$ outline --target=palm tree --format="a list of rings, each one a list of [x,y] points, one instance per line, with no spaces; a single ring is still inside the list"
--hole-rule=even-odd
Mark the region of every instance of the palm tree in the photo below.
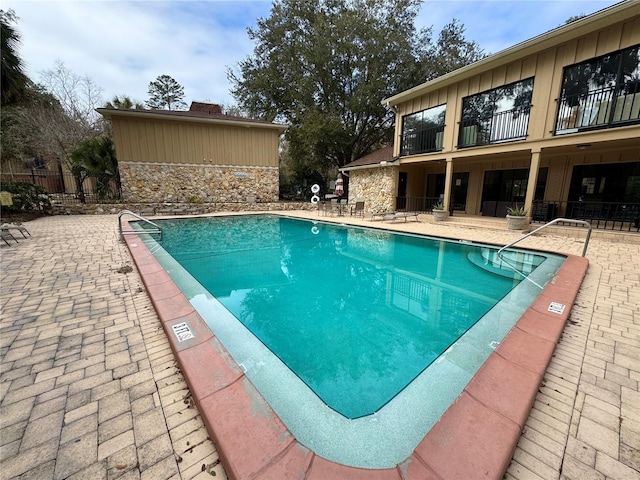
[[[84,199],[83,180],[89,176],[94,176],[97,181],[97,194],[100,199],[105,199],[118,197],[121,186],[118,165],[115,148],[113,141],[110,137],[97,137],[81,144],[71,155],[71,170],[76,179],[76,185],[81,202],[84,203]]]
[[[145,108],[143,104],[137,101],[132,100],[130,97],[126,96],[119,97],[121,96],[115,95],[113,99],[105,104],[105,108],[120,109],[143,109]]]
[[[23,71],[23,64],[16,51],[20,40],[20,35],[11,24],[16,22],[16,18],[15,13],[11,9],[6,12],[0,9],[1,51],[1,78],[0,82],[1,88],[1,105],[4,106],[18,101],[23,95],[29,80]]]

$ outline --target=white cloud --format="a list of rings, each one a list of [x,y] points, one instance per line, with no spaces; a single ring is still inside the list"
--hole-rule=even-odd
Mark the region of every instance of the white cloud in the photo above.
[[[268,16],[271,4],[263,1],[245,2],[222,2],[70,1],[37,1],[19,2],[10,0],[3,3],[3,9],[13,9],[18,17],[17,29],[23,37],[19,54],[26,64],[28,76],[37,81],[42,71],[51,69],[57,60],[62,61],[69,70],[78,75],[86,75],[102,88],[105,101],[116,95],[126,95],[144,102],[148,97],[148,84],[162,74],[170,75],[185,87],[185,101],[202,100],[232,102],[226,74],[227,69],[252,52],[253,46],[246,33],[246,27],[255,25],[256,18]]]
[[[448,0],[426,0],[423,4],[417,23],[421,26],[433,26],[434,42],[443,27],[455,18],[465,26],[465,39],[476,41],[487,53],[496,53],[516,44],[539,35],[564,24],[567,19],[575,15],[590,14],[617,3],[617,0]]]
[[[109,100],[115,95],[125,95],[142,102],[148,99],[148,84],[162,74],[170,75],[185,88],[185,99],[188,104],[193,100],[233,103],[226,71],[253,52],[253,46],[246,33],[246,27],[255,27],[257,19],[269,17],[271,3],[267,0],[241,1],[155,1],[129,0],[107,1],[71,0],[35,1],[3,0],[3,10],[13,9],[18,17],[17,30],[23,35],[19,54],[26,64],[28,76],[37,81],[42,71],[52,68],[58,59],[73,73],[87,76],[103,89],[103,100]],[[560,25],[572,15],[591,13],[617,2],[602,0],[519,0],[441,0],[437,1],[425,0],[418,19],[418,27],[432,26],[435,39],[443,26],[455,18],[466,26],[466,39],[477,41],[486,52],[494,53]]]

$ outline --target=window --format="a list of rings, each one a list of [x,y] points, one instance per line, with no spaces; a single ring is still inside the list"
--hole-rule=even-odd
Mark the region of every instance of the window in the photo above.
[[[640,44],[632,47],[605,55],[564,68],[564,72],[556,125],[556,134],[563,134],[624,124],[637,123],[640,119]]]
[[[462,115],[458,143],[458,147],[466,147],[526,139],[530,110],[534,79],[529,77],[528,79],[470,96],[463,99]]]
[[[491,170],[485,171],[483,186],[481,211],[483,216],[490,216],[505,217],[508,207],[518,204],[522,205],[525,200],[529,169],[511,169],[509,170]]]
[[[444,121],[446,110],[446,105],[442,105],[408,115],[403,117],[401,140],[401,155],[409,155],[442,150],[443,134],[445,125]]]
[[[577,165],[573,167],[568,201],[609,202],[621,202],[640,203],[640,187],[638,180],[640,173],[640,162],[616,164],[595,164]]]

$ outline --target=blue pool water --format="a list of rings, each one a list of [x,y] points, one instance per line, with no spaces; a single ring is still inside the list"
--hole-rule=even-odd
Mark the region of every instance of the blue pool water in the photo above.
[[[312,448],[336,442],[336,439],[311,439],[292,428],[290,422],[308,427],[309,417],[321,416],[317,433],[330,424],[343,437],[367,437],[376,424],[398,423],[400,430],[389,437],[421,438],[466,384],[472,375],[540,290],[492,258],[493,247],[392,233],[384,230],[342,226],[276,216],[254,215],[158,221],[163,230],[159,259],[214,331],[247,373],[270,403],[298,438]],[[557,270],[562,258],[523,251],[514,261],[541,285]],[[381,467],[398,459],[400,452],[380,461],[374,447],[372,458],[364,461],[362,452],[346,459],[339,454],[319,452],[328,458],[354,466]],[[291,390],[284,396],[265,370],[275,370],[286,387],[302,382],[309,390]],[[398,417],[423,408],[436,411],[404,425]],[[293,403],[315,404],[322,407],[292,414]],[[419,396],[427,392],[439,397],[433,406]],[[358,422],[367,426],[360,433],[347,431]],[[479,335],[485,347],[474,345]],[[413,448],[403,443],[402,452]]]

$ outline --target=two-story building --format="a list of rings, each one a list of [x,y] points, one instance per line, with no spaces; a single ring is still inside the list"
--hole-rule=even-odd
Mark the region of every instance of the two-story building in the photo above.
[[[640,230],[640,1],[627,0],[521,43],[443,76],[383,100],[396,116],[394,147],[346,165],[342,170],[350,176],[350,199],[367,201],[368,211],[405,210],[429,212],[434,203],[442,201],[450,214],[504,217],[509,206],[524,206],[531,221],[546,221],[558,217],[583,218],[625,230]]]

